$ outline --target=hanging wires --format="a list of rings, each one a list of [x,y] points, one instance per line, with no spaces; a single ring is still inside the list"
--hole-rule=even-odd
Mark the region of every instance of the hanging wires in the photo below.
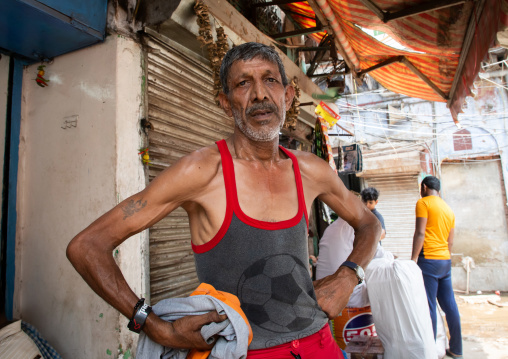
[[[508,132],[504,130],[499,132],[494,133],[472,134],[445,133],[438,133],[434,135],[430,132],[420,132],[408,130],[405,130],[389,128],[390,131],[394,132],[428,136],[448,136],[471,137],[480,137],[493,136],[503,134]],[[345,115],[341,120],[343,122],[355,125],[363,126],[369,128],[381,130],[385,130],[385,126],[376,126],[370,125],[363,123],[358,123],[344,119]],[[468,128],[477,128],[479,127],[468,126]]]
[[[503,146],[497,146],[494,148],[489,148],[481,151],[466,153],[468,152],[463,152],[455,154],[450,154],[445,158],[441,160],[460,160],[464,159],[464,156],[470,157],[489,156],[495,156],[500,155],[500,149],[508,147],[508,144]],[[394,153],[392,149],[388,148],[386,149],[380,150],[373,153],[367,153],[363,154],[363,157],[368,158],[374,158],[378,156],[388,155]],[[406,153],[410,147],[402,147],[398,149],[400,153],[395,153],[397,154]],[[438,157],[429,152],[428,155],[432,158],[436,159]],[[418,146],[424,146],[421,142]],[[405,149],[406,151],[400,151],[401,149]],[[417,152],[422,152],[421,150]]]
[[[397,152],[396,148],[395,148],[386,134],[386,131],[384,130],[384,126],[382,126],[381,122],[378,115],[376,113],[376,117],[380,125],[383,129],[383,133],[385,137],[394,150],[396,154]]]
[[[368,108],[361,105],[356,105],[339,100],[335,102],[338,107],[352,112],[356,111],[358,114],[361,110],[363,112],[367,112],[383,114],[389,114],[400,115],[400,113],[395,113],[391,111],[375,108]],[[429,121],[420,120],[413,117],[417,116],[421,117],[444,118],[451,118],[450,115],[437,115],[422,113],[416,114],[406,114],[407,119],[414,122],[429,123]],[[482,117],[488,117],[504,115],[508,115],[508,112],[491,112],[489,113],[482,114]],[[439,121],[431,120],[432,123],[443,124],[447,123],[451,123],[451,120],[447,121]],[[472,116],[477,116],[477,114],[462,114],[463,119]],[[412,106],[412,103],[404,103],[408,106]],[[502,85],[495,83],[499,86],[503,86]]]

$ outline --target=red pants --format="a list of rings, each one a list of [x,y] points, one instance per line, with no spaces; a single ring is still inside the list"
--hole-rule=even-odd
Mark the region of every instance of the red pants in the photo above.
[[[321,330],[314,334],[304,338],[266,349],[250,350],[247,355],[247,359],[333,359],[344,359],[344,358],[340,349],[333,338],[328,323]]]

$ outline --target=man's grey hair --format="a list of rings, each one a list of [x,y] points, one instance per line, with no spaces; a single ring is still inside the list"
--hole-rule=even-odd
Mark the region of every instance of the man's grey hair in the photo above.
[[[272,47],[259,43],[253,42],[249,42],[234,47],[227,52],[222,61],[220,72],[220,78],[223,90],[226,95],[229,93],[228,80],[229,71],[234,62],[241,60],[246,61],[251,60],[258,57],[277,65],[282,79],[282,83],[285,88],[288,84],[288,82],[283,64],[277,52]]]

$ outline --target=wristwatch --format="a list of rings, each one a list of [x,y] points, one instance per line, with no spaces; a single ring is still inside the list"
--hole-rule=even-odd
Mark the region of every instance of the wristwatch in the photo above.
[[[363,268],[355,263],[350,261],[346,261],[341,264],[341,268],[342,266],[346,266],[356,272],[355,273],[358,279],[358,284],[360,284],[364,281],[365,277],[365,274]]]
[[[145,324],[146,320],[152,309],[148,304],[144,303],[145,299],[141,298],[137,303],[134,308],[133,314],[128,324],[128,329],[134,332],[139,334],[143,328]]]

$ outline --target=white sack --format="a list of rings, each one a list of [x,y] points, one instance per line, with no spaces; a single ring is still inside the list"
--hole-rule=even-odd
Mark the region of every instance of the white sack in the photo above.
[[[441,314],[441,312],[438,308],[437,313],[437,329],[436,342],[436,346],[438,357],[440,359],[444,358],[446,354],[446,349],[450,348],[449,347],[448,339],[445,330],[443,318]]]
[[[437,353],[423,279],[420,268],[412,260],[398,260],[392,261],[382,258],[373,260],[369,265],[366,271],[366,282],[374,321],[377,333],[384,347],[386,359],[437,359]]]
[[[316,279],[318,280],[330,275],[334,274],[342,263],[347,260],[353,249],[354,235],[354,229],[346,222],[341,218],[338,219],[328,226],[319,242],[319,256],[316,268]],[[367,291],[365,283],[356,286],[350,297],[347,307],[354,308],[362,308],[370,305]],[[391,252],[387,251],[378,243],[377,250],[374,258],[386,258],[393,261],[394,257]]]

